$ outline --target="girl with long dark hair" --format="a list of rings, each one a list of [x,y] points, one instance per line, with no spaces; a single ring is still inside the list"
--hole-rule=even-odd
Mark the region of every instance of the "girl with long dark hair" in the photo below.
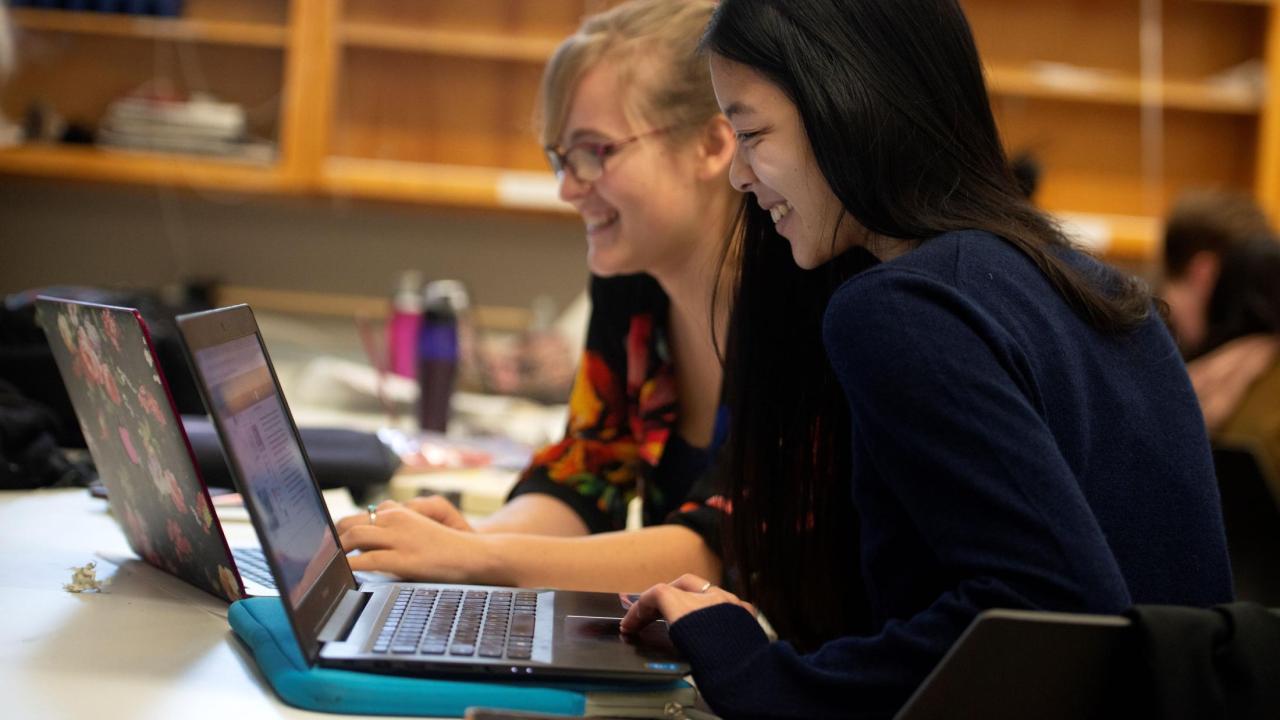
[[[718,100],[739,138],[730,181],[753,198],[732,252],[741,258],[727,344],[730,429],[722,465],[729,502],[728,560],[737,571],[742,599],[695,576],[652,587],[631,609],[622,627],[629,633],[662,616],[693,665],[699,688],[715,710],[728,717],[889,716],[897,710],[979,611],[993,606],[1113,614],[1140,602],[1207,606],[1232,599],[1231,581],[1209,447],[1186,371],[1145,287],[1076,251],[1050,220],[1026,201],[1007,167],[968,23],[955,0],[722,0],[704,38]],[[770,644],[744,600],[758,605],[782,638]]]

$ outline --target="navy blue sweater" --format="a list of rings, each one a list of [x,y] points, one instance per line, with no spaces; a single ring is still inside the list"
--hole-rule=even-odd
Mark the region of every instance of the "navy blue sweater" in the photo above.
[[[1212,460],[1201,414],[1180,357],[1156,314],[1132,334],[1102,335],[1076,314],[1029,259],[1010,244],[984,232],[946,234],[851,279],[835,292],[824,317],[824,345],[847,398],[853,425],[853,467],[850,490],[862,522],[861,562],[873,616],[873,636],[834,638],[812,654],[800,655],[786,642],[770,643],[746,611],[724,604],[690,614],[672,626],[672,638],[691,660],[701,693],[725,717],[882,717],[896,712],[977,613],[992,606],[1115,614],[1138,602],[1205,606],[1231,600],[1232,587]],[[1103,272],[1098,262],[1073,254],[1073,262],[1090,274]]]

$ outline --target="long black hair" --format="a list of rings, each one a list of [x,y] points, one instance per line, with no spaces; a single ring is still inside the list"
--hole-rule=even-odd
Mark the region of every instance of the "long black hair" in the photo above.
[[[753,69],[778,87],[796,106],[821,172],[845,211],[872,234],[920,243],[952,230],[980,229],[1002,237],[1028,256],[1079,314],[1103,332],[1123,332],[1145,321],[1153,302],[1144,285],[1120,275],[1103,282],[1079,273],[1061,250],[1071,245],[1052,221],[1025,198],[1010,171],[991,110],[976,47],[966,18],[955,0],[722,0],[704,36],[703,49]],[[857,574],[857,518],[849,494],[852,430],[847,407],[821,344],[821,317],[837,285],[872,261],[859,247],[812,271],[799,270],[767,213],[752,205],[744,213],[732,254],[740,259],[726,354],[726,389],[732,422],[720,469],[733,508],[725,542],[744,595],[760,605],[782,636],[806,647],[868,625],[868,614]]]

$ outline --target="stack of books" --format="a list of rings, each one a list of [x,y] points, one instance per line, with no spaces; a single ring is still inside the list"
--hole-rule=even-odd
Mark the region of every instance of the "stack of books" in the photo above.
[[[269,143],[250,141],[247,135],[246,113],[242,107],[233,103],[220,102],[206,95],[196,94],[188,99],[181,99],[132,95],[116,100],[109,105],[97,136],[99,145],[139,150],[210,155],[269,162],[274,154],[274,146]]]

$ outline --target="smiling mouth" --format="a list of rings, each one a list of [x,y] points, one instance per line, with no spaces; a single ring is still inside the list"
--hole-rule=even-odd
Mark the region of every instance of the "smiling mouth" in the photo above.
[[[794,209],[789,202],[785,201],[772,206],[769,210],[773,223],[776,225]]]
[[[616,212],[611,212],[603,215],[583,216],[586,228],[586,232],[589,234],[598,232],[611,226],[616,223],[620,215]]]

